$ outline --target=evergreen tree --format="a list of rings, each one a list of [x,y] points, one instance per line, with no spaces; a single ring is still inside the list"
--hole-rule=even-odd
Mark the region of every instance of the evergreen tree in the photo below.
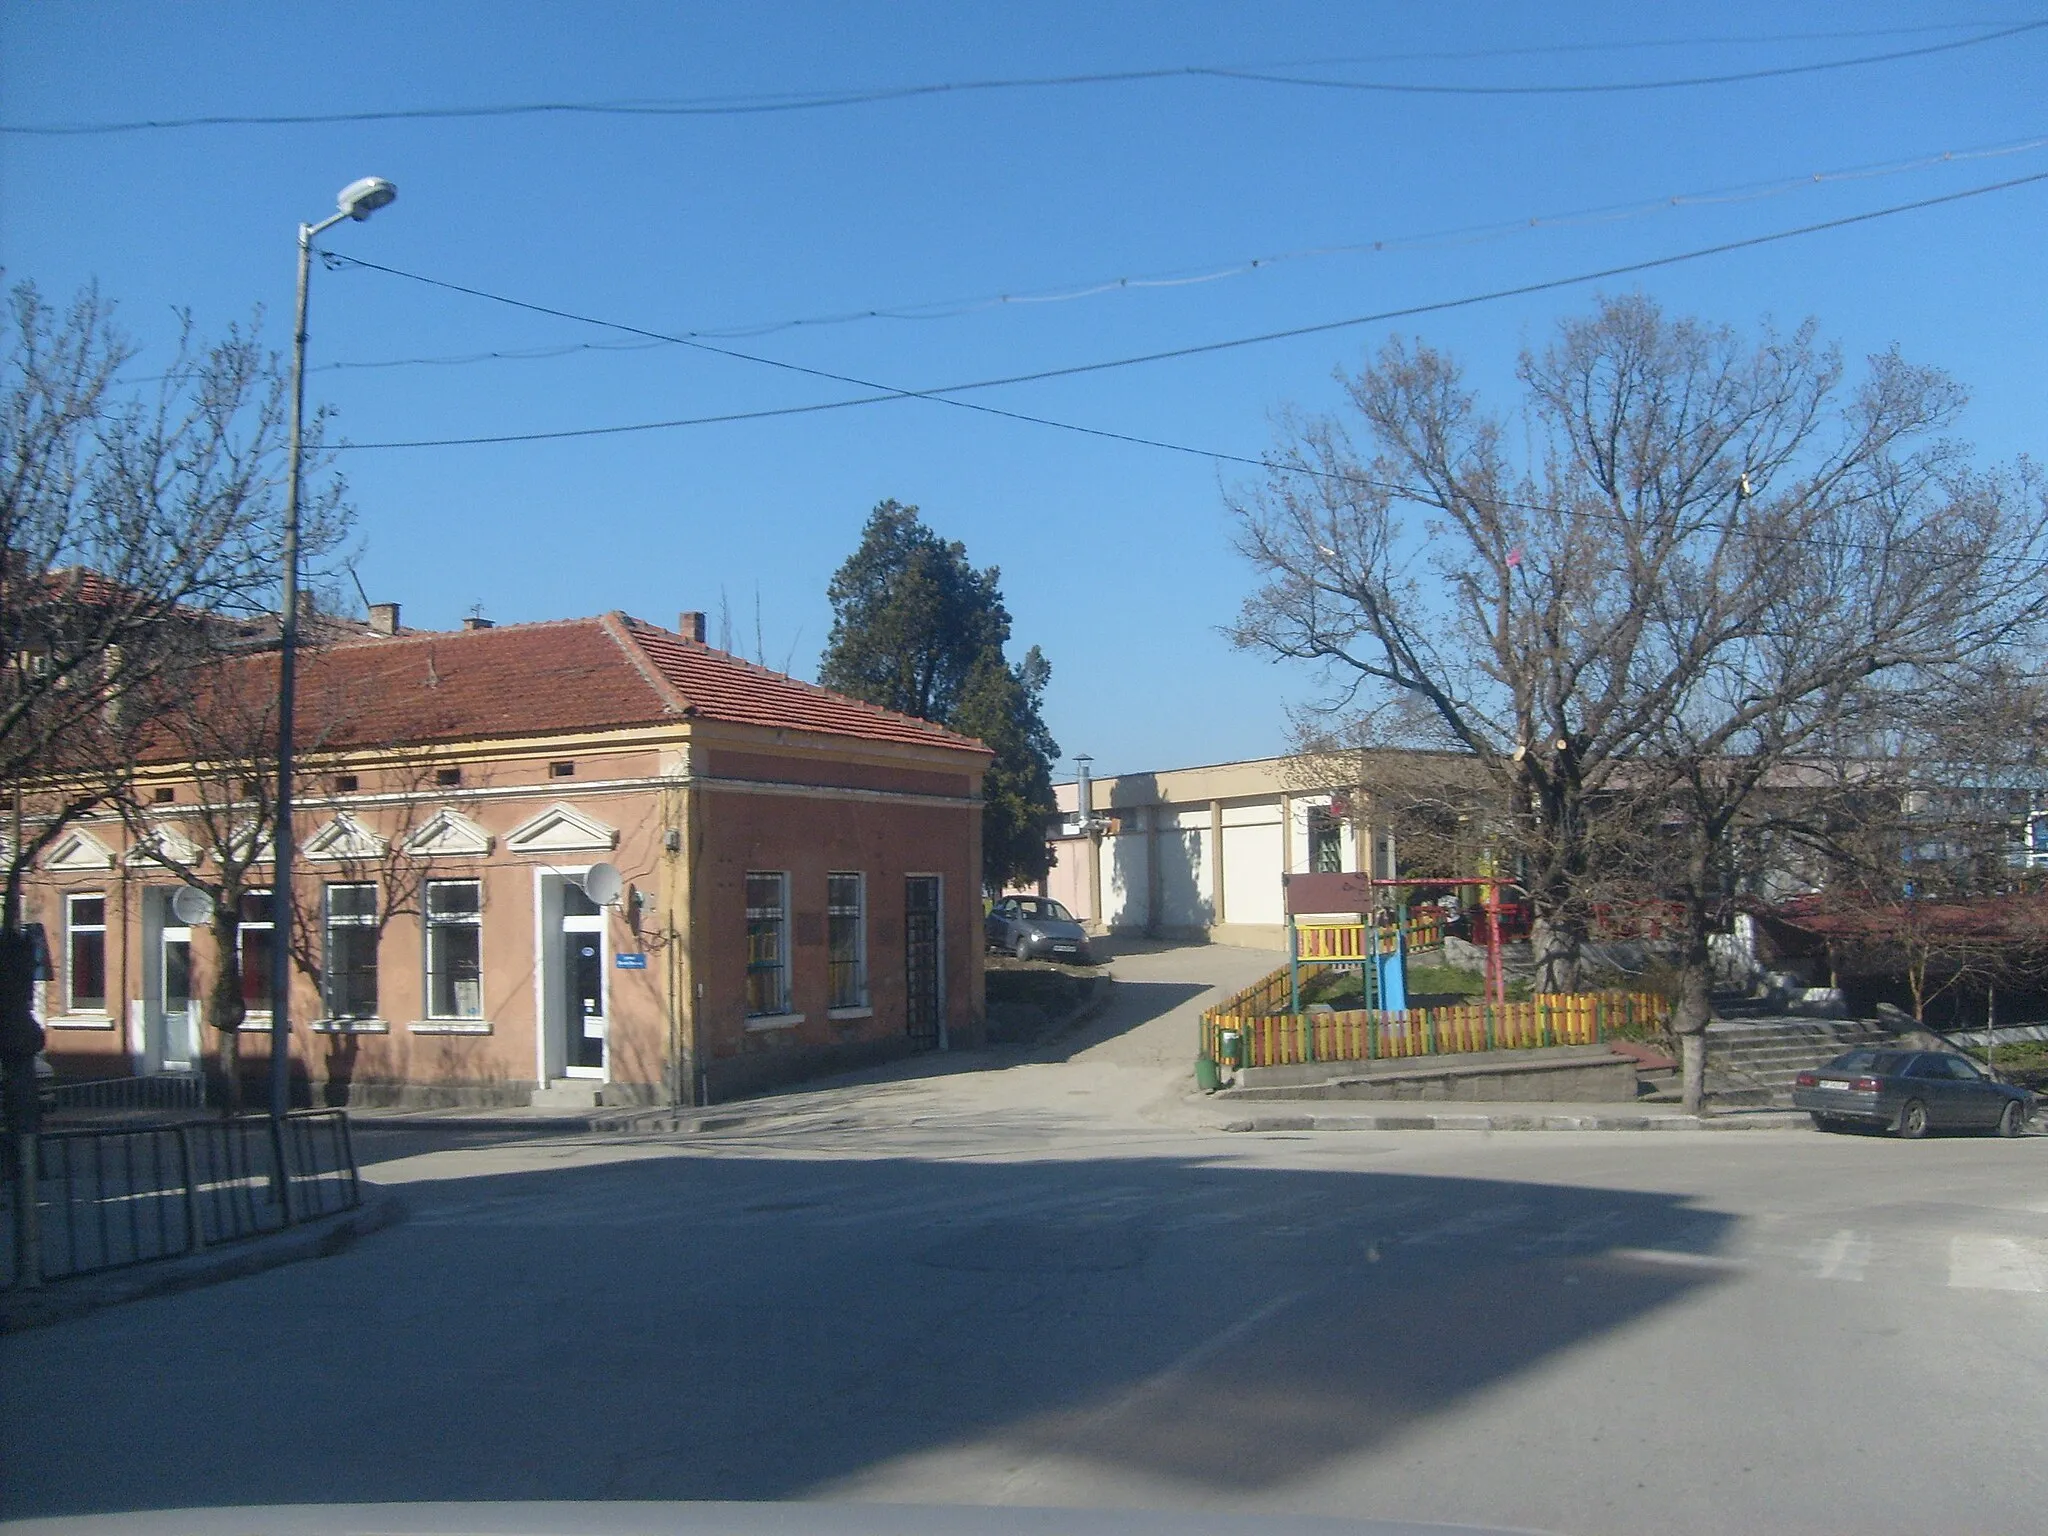
[[[969,677],[950,727],[981,739],[996,755],[984,779],[983,882],[992,893],[1012,884],[1034,884],[1050,868],[1045,826],[1056,810],[1050,771],[1059,749],[1041,717],[1041,700],[1051,668],[1035,645],[1017,668],[1009,667],[998,648],[985,649]]]
[[[1016,668],[1004,656],[1012,624],[1001,597],[998,568],[974,569],[961,542],[944,540],[921,521],[917,508],[886,500],[871,512],[859,547],[836,573],[827,592],[836,615],[820,667],[820,682],[828,688],[980,738],[996,754],[985,780],[983,879],[989,890],[1041,878],[1048,866],[1044,828],[1056,811],[1050,773],[1059,750],[1042,720],[1041,702],[1051,668],[1035,645]]]

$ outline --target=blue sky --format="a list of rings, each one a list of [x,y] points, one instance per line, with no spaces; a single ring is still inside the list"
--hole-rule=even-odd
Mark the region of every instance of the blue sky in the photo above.
[[[342,184],[375,173],[401,187],[395,207],[322,238],[329,249],[436,279],[667,334],[780,327],[715,342],[769,360],[915,390],[1326,322],[1616,266],[2048,171],[2048,30],[1865,67],[1659,91],[1481,96],[1348,91],[1206,76],[937,94],[806,111],[686,116],[539,115],[0,138],[0,261],[59,297],[94,279],[159,358],[179,307],[213,331],[265,304],[274,343],[287,342],[296,222],[324,216]],[[1315,691],[1311,675],[1233,652],[1221,636],[1251,580],[1231,548],[1222,492],[1244,469],[922,400],[812,414],[538,443],[351,451],[343,457],[361,519],[363,585],[419,625],[450,627],[475,605],[501,623],[622,609],[669,625],[680,608],[730,609],[735,647],[777,666],[811,677],[830,621],[824,588],[875,501],[893,495],[1001,572],[1020,644],[1040,643],[1055,667],[1048,718],[1063,747],[1114,773],[1268,753],[1286,746],[1286,705]],[[233,4],[21,4],[0,10],[0,123],[23,125],[576,102],[695,101],[1202,65],[1409,84],[1515,86],[1636,82],[1771,69],[1925,47],[2047,17],[2012,5],[1145,6]],[[1963,433],[1991,460],[2040,450],[2048,414],[2048,182],[1620,279],[1680,310],[1740,324],[1815,316],[1852,357],[1893,346],[1972,387]],[[310,354],[315,366],[545,351],[549,356],[318,370],[309,385],[355,443],[551,431],[790,407],[862,392],[794,372],[552,319],[360,268],[315,272]],[[972,395],[1004,410],[1256,458],[1282,411],[1334,408],[1334,380],[1395,328],[1381,324]],[[1594,298],[1593,284],[1413,318],[1398,327],[1455,351],[1503,402],[1517,351]],[[1211,277],[1046,300],[1108,280]],[[880,308],[910,315],[790,326]]]

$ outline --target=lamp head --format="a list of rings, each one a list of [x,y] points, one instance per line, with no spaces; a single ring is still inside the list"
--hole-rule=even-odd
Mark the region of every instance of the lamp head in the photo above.
[[[390,204],[397,197],[397,188],[390,182],[378,177],[366,177],[352,183],[341,191],[337,199],[338,210],[355,221],[365,220],[374,212]]]

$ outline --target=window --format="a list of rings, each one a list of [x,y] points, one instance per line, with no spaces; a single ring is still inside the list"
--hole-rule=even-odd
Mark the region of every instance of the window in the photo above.
[[[554,761],[549,764],[549,773],[551,777],[562,777],[575,776],[575,763],[571,761]]]
[[[1315,873],[1339,873],[1343,871],[1342,848],[1342,823],[1331,809],[1321,806],[1311,806],[1308,815],[1309,871]]]
[[[1973,1063],[1960,1055],[1949,1055],[1942,1058],[1949,1076],[1956,1080],[1964,1082],[1983,1082],[1982,1076]]]
[[[829,1007],[833,1009],[859,1009],[869,1006],[866,964],[864,876],[858,873],[829,873],[827,891]]]
[[[274,925],[270,890],[245,891],[240,900],[240,924],[237,940],[242,999],[246,1013],[268,1013],[272,1007],[272,978]]]
[[[431,1019],[478,1019],[482,1017],[480,951],[481,882],[473,880],[428,882],[426,896],[427,944],[427,1013]]]
[[[337,1019],[358,1019],[376,1017],[378,1000],[377,949],[377,890],[373,884],[331,884],[325,887],[325,966],[323,1001],[327,1017]]]
[[[359,787],[359,776],[352,773],[344,773],[334,776],[333,787],[335,793],[348,793],[357,791]]]
[[[746,1009],[749,1016],[772,1016],[789,1012],[786,884],[785,874],[749,872],[746,878],[747,956]]]
[[[104,1012],[106,1008],[106,905],[104,894],[79,894],[67,896],[68,1012]]]
[[[437,786],[448,787],[459,786],[462,782],[462,770],[458,767],[436,769],[435,779]]]
[[[161,804],[175,803],[175,788],[168,786],[156,787],[153,793],[154,803]]]

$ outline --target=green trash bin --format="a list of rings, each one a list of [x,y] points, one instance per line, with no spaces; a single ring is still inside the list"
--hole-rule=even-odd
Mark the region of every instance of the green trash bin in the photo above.
[[[1196,1068],[1197,1086],[1199,1091],[1210,1093],[1217,1091],[1222,1086],[1216,1062],[1207,1055],[1202,1055],[1197,1058]]]
[[[1225,1028],[1217,1033],[1217,1051],[1219,1062],[1233,1070],[1241,1069],[1244,1065],[1245,1055],[1244,1037],[1241,1031]]]

